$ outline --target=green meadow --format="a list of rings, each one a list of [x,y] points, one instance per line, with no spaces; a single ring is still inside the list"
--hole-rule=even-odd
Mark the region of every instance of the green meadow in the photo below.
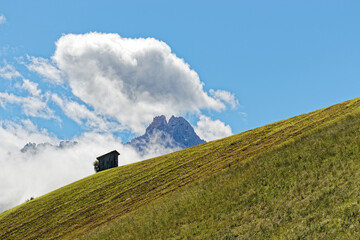
[[[213,239],[296,239],[357,238],[360,227],[359,197],[360,173],[360,99],[355,99],[340,104],[271,124],[222,139],[179,151],[174,153],[97,173],[16,207],[0,214],[0,239]]]

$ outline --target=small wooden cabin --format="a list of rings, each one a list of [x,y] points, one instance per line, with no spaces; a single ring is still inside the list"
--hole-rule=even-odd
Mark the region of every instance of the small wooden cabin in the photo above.
[[[96,158],[99,162],[98,166],[99,170],[100,171],[115,167],[118,167],[118,156],[121,154],[115,150],[113,151],[112,151]]]

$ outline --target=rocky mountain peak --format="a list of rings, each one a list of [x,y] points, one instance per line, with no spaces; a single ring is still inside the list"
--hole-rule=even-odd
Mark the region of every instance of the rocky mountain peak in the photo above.
[[[187,120],[182,117],[178,117],[172,116],[167,123],[165,115],[161,115],[154,118],[152,123],[146,128],[145,134],[139,137],[133,139],[129,144],[135,148],[138,152],[146,154],[146,150],[150,148],[155,145],[158,147],[160,146],[169,151],[164,152],[169,152],[194,146],[206,142],[199,138],[195,132],[193,128]]]
[[[170,126],[174,126],[187,125],[192,126],[182,117],[178,117],[172,116],[169,120],[169,121],[168,125]]]
[[[168,124],[167,125],[166,117],[163,115],[159,116],[154,117],[153,121],[146,129],[146,133],[150,133],[156,129],[160,130],[164,130],[166,129]]]

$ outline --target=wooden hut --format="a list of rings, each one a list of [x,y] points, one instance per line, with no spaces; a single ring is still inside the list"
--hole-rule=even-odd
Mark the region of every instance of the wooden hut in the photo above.
[[[97,158],[98,162],[99,161],[98,168],[99,170],[97,171],[100,171],[115,167],[118,167],[118,156],[121,154],[115,150],[98,157]]]

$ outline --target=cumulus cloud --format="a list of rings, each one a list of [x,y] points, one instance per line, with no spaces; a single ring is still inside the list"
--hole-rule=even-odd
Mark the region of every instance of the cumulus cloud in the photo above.
[[[6,66],[0,67],[0,77],[6,79],[10,80],[17,77],[22,77],[20,73],[11,65],[7,64],[4,65]]]
[[[198,136],[206,141],[211,141],[222,138],[232,135],[232,131],[230,126],[228,125],[219,120],[212,120],[210,117],[202,115],[197,123],[197,125],[194,129]]]
[[[198,75],[186,62],[175,55],[167,44],[153,38],[141,38],[137,39],[123,38],[116,34],[89,33],[78,35],[70,34],[62,36],[56,43],[56,50],[52,58],[53,65],[45,59],[31,58],[32,63],[28,68],[52,79],[58,79],[54,82],[62,82],[60,76],[64,76],[72,89],[73,94],[90,106],[98,113],[117,120],[125,128],[131,129],[135,133],[141,133],[154,116],[161,115],[182,115],[186,113],[200,113],[201,109],[210,109],[218,111],[225,109],[224,99],[210,96],[203,88],[203,84],[200,80]]]
[[[45,130],[39,130],[29,119],[22,122],[18,123],[0,121],[0,163],[0,187],[1,191],[0,202],[0,212],[10,208],[23,202],[32,196],[37,197],[65,185],[94,173],[92,164],[96,157],[115,149],[121,153],[119,161],[119,165],[128,164],[137,161],[141,159],[133,149],[120,144],[121,140],[110,134],[100,134],[92,132],[88,132],[73,139],[79,143],[63,149],[45,146],[34,155],[31,151],[23,153],[19,150],[28,142],[58,144],[60,140],[50,134]]]
[[[64,80],[61,71],[54,66],[54,65],[50,63],[48,59],[46,59],[39,57],[28,56],[28,60],[31,62],[26,65],[28,69],[37,73],[42,76],[49,81],[54,83],[56,84],[60,84],[64,83]]]
[[[235,98],[234,94],[231,93],[227,91],[223,90],[216,90],[210,89],[210,91],[209,92],[212,97],[230,105],[233,109],[239,104],[237,99]]]
[[[6,17],[2,14],[0,14],[0,24],[2,24],[6,23]]]

